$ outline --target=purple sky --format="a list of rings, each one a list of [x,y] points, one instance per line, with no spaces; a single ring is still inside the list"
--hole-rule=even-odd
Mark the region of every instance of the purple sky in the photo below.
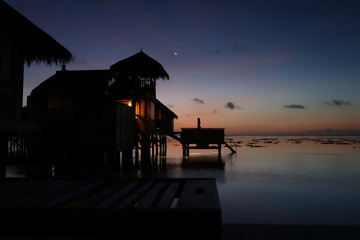
[[[274,134],[312,131],[316,133],[360,132],[360,26],[360,1],[296,1],[263,0],[235,1],[180,1],[58,0],[4,0],[11,6],[53,37],[76,56],[74,61],[66,66],[70,70],[95,69],[107,69],[114,63],[138,52],[142,47],[144,52],[159,61],[170,75],[170,81],[158,81],[157,97],[180,117],[175,123],[175,128],[196,127],[196,118],[201,117],[203,127],[224,127],[227,134]],[[54,74],[61,67],[41,65],[25,68],[24,101],[34,87]]]

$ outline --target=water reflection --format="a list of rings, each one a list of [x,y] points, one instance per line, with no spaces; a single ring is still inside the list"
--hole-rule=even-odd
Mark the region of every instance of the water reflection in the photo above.
[[[335,138],[321,137],[278,137],[274,138],[233,136],[231,141],[237,153],[231,154],[230,150],[223,148],[221,161],[219,161],[216,150],[192,150],[189,159],[184,160],[182,156],[182,147],[174,141],[169,141],[166,159],[166,165],[156,164],[149,168],[144,168],[133,166],[125,171],[121,168],[104,171],[96,169],[87,173],[81,169],[75,170],[68,175],[88,177],[96,172],[97,176],[112,177],[157,178],[200,178],[207,177],[216,178],[218,187],[224,223],[307,224],[360,225],[360,209],[359,205],[360,199],[360,137]],[[22,173],[14,171],[14,168],[8,168],[8,176],[13,176]]]

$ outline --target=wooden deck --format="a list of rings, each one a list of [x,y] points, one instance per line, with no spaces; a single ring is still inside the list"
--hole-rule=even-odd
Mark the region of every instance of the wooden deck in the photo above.
[[[86,238],[149,239],[221,239],[222,235],[221,218],[221,212],[215,179],[128,179],[106,180],[84,180],[50,179],[35,180],[25,179],[2,179],[0,183],[0,216],[3,221],[0,225],[0,238],[12,236],[19,237],[23,236],[46,237]]]

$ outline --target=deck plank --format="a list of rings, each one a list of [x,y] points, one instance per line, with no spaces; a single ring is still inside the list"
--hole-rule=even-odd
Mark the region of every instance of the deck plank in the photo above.
[[[177,192],[180,185],[180,181],[171,181],[164,192],[159,200],[156,205],[156,208],[163,209],[170,208],[171,205],[174,200],[175,197]]]
[[[17,200],[28,196],[29,195],[42,189],[52,181],[50,180],[33,180],[13,179],[7,179],[7,181],[0,181],[0,191],[2,192],[6,192],[6,194],[1,196],[0,200],[0,204],[3,205],[7,203],[16,201]],[[21,191],[19,191],[19,187],[24,186],[22,185],[26,184],[26,187],[21,189]]]
[[[141,209],[149,208],[153,208],[154,205],[159,198],[161,192],[164,188],[166,184],[166,182],[164,181],[159,181],[154,184],[156,185],[152,187],[151,191],[148,192],[142,199],[137,208]]]
[[[117,202],[117,205],[116,203],[115,208],[121,208],[119,209],[126,208],[133,208],[137,202],[141,200],[141,197],[145,195],[145,194],[152,186],[154,182],[150,180],[148,181],[143,182],[137,187],[136,191],[133,191],[128,194],[122,201]]]
[[[73,184],[76,186],[71,186],[71,188],[65,189],[63,191],[59,191],[59,193],[55,195],[51,196],[50,200],[43,204],[43,207],[54,207],[59,206],[63,207],[67,205],[68,206],[73,200],[78,198],[83,195],[95,190],[95,189],[101,185],[101,181],[90,182],[88,181],[83,181],[78,184]]]
[[[43,188],[36,192],[34,192],[24,197],[18,199],[3,206],[8,207],[17,207],[15,206],[29,207],[33,206],[37,204],[38,205],[45,201],[49,196],[53,194],[57,194],[57,191],[62,189],[71,185],[71,182],[69,181],[56,180],[56,181],[50,183],[43,186]],[[18,186],[19,189],[21,187],[25,187],[24,183]]]
[[[128,181],[126,184],[121,186],[121,187],[118,191],[114,192],[106,198],[104,199],[95,206],[97,208],[107,208],[115,206],[117,202],[121,200],[133,190],[139,186],[140,185],[140,181]],[[119,184],[121,183],[116,183]]]
[[[220,205],[215,180],[203,179],[197,180],[187,180],[184,186],[184,188],[179,198],[179,201],[176,208],[208,208],[219,209]]]
[[[109,184],[111,183],[106,184],[103,188],[96,192],[90,195],[86,198],[81,200],[76,203],[70,204],[69,207],[74,206],[72,207],[87,209],[85,208],[90,208],[94,207],[99,204],[105,199],[106,199],[116,192],[120,191],[120,190],[123,186],[127,184],[127,181],[116,181],[116,182]]]
[[[7,186],[5,182],[0,183],[0,196],[16,194],[21,197],[12,205],[7,202],[0,204],[1,216],[6,219],[5,223],[0,225],[0,239],[4,236],[30,236],[76,238],[120,238],[146,239],[150,238],[169,239],[220,239],[221,227],[221,212],[218,200],[217,191],[209,188],[216,188],[215,179],[130,179],[76,180],[72,179],[66,180],[52,180],[30,182],[35,192],[29,192],[27,188],[29,181],[25,180],[19,181],[15,184],[11,180]],[[179,199],[178,207],[170,208],[173,199]],[[203,200],[209,197],[215,197],[215,200]],[[199,201],[203,203],[193,203]]]

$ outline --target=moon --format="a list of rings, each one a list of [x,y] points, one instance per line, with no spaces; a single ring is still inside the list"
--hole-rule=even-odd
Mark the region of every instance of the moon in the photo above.
[[[176,52],[172,53],[176,56],[179,54]]]

